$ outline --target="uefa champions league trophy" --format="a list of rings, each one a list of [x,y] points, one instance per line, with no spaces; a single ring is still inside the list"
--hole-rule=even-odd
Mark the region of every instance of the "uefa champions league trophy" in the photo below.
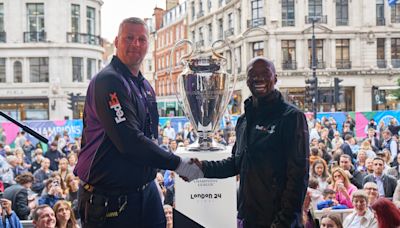
[[[170,55],[170,80],[172,80],[172,58],[175,48],[185,43],[189,44],[191,48],[190,53],[181,57],[179,61],[184,67],[183,71],[177,78],[176,96],[186,115],[198,136],[195,143],[188,146],[186,150],[193,151],[209,151],[224,150],[225,148],[222,144],[216,143],[213,139],[213,135],[226,109],[233,92],[237,77],[235,69],[235,63],[234,50],[227,40],[216,40],[211,46],[212,56],[207,55],[202,51],[195,50],[194,43],[186,38],[177,42],[172,49]],[[215,52],[214,45],[218,43],[222,43],[229,48],[231,55],[232,73],[227,73],[225,70],[227,59],[223,56]],[[230,88],[231,81],[233,82]]]

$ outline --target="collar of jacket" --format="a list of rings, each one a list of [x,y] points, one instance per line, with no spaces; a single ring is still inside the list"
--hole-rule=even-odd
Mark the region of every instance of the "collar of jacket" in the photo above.
[[[118,57],[114,55],[111,61],[111,65],[112,65],[119,71],[120,71],[123,76],[129,79],[131,79],[136,83],[134,84],[140,85],[140,83],[143,83],[144,78],[141,72],[142,71],[139,71],[138,76],[134,76],[128,68]]]
[[[258,107],[253,107],[254,97],[252,96],[245,100],[245,112],[247,113],[251,113],[255,111],[257,111],[264,114],[268,114],[276,112],[279,107],[284,101],[282,94],[277,90],[273,90],[273,97],[272,99],[267,101],[264,99],[259,99],[258,102]]]

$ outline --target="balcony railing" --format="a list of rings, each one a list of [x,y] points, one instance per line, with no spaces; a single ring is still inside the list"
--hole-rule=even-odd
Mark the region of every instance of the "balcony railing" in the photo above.
[[[228,37],[234,34],[234,28],[230,28],[224,32],[225,37]]]
[[[394,69],[395,68],[400,68],[400,59],[393,59],[392,58],[391,63]]]
[[[247,20],[247,26],[248,28],[252,28],[262,26],[266,24],[266,18],[264,17],[260,17],[262,18],[256,18],[249,20]]]
[[[328,24],[327,23],[327,15],[323,15],[321,16],[305,16],[305,23],[307,24],[311,24],[314,19],[315,24],[316,23]]]
[[[6,41],[6,32],[4,31],[0,31],[0,43],[5,43]]]
[[[321,61],[317,61],[316,64],[316,69],[325,69],[325,62]],[[312,69],[312,62],[310,59],[309,68]]]
[[[376,20],[376,25],[379,26],[384,26],[385,24],[385,18],[383,17],[377,17]]]
[[[387,66],[387,61],[384,59],[377,59],[377,67],[380,68],[386,68]]]
[[[339,69],[350,69],[351,67],[351,61],[347,60],[336,60],[336,68]]]
[[[24,37],[24,41],[25,43],[34,42],[45,42],[46,40],[46,32],[42,31],[43,32],[25,32],[23,33]]]
[[[392,16],[391,18],[391,22],[394,23],[400,23],[400,16]]]
[[[282,19],[282,27],[286,27],[295,26],[295,19]]]
[[[336,26],[347,26],[348,24],[348,18],[336,18]]]
[[[203,17],[204,15],[204,11],[202,10],[197,13],[197,18]]]
[[[76,43],[87,44],[103,46],[103,41],[101,37],[96,35],[80,33],[69,33],[71,32],[67,33],[67,42],[70,43]]]
[[[293,70],[297,69],[297,66],[296,61],[285,61],[287,62],[283,62],[282,65],[282,69],[287,70]]]

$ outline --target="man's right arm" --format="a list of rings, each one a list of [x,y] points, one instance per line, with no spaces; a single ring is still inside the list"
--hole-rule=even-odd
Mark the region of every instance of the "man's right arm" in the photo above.
[[[106,134],[121,154],[131,159],[132,162],[156,168],[175,170],[178,166],[180,162],[180,158],[172,153],[166,152],[144,135],[140,128],[140,119],[137,112],[146,112],[134,106],[127,88],[122,81],[118,79],[116,75],[109,75],[106,77],[97,77],[96,83],[92,97],[95,101],[96,113]]]

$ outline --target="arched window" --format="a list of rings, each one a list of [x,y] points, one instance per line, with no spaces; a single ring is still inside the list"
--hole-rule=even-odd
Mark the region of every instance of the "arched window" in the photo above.
[[[19,61],[15,61],[14,64],[13,68],[14,74],[14,83],[22,83],[22,63]]]

